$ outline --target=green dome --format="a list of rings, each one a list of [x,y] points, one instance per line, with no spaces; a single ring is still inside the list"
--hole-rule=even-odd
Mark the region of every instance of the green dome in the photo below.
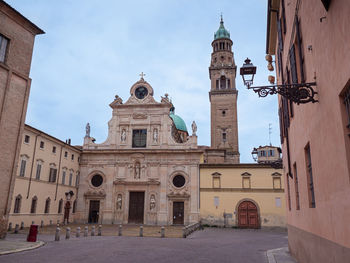
[[[229,38],[230,40],[230,35],[229,31],[225,29],[224,24],[222,17],[221,16],[220,26],[216,33],[214,35],[214,40],[222,38]]]
[[[173,121],[175,125],[176,129],[183,131],[188,132],[187,129],[186,125],[184,121],[180,116],[176,115],[171,112],[170,112],[169,116]]]

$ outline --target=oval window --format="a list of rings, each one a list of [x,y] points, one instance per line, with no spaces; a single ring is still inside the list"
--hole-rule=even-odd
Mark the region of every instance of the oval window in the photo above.
[[[103,181],[103,177],[100,175],[97,174],[93,176],[91,180],[91,182],[94,187],[98,187],[102,185]]]
[[[173,184],[174,186],[179,188],[185,185],[186,180],[185,180],[184,176],[180,175],[176,175],[173,179]]]

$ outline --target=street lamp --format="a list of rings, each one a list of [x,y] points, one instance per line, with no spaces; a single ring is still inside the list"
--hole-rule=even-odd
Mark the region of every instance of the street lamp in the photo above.
[[[257,148],[253,148],[253,151],[251,152],[253,160],[256,162],[258,158],[258,153]]]
[[[306,83],[279,84],[275,85],[262,86],[250,87],[253,83],[254,76],[256,72],[256,67],[252,64],[250,59],[247,58],[244,63],[240,70],[240,76],[241,74],[243,79],[244,85],[249,89],[253,89],[254,93],[258,93],[259,97],[265,97],[268,95],[279,94],[283,97],[298,104],[302,103],[302,104],[310,102],[314,103],[319,101],[313,98],[318,93],[313,90],[312,86],[316,86],[316,82]]]

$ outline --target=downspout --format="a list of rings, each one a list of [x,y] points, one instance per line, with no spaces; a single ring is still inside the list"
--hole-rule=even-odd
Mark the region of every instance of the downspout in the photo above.
[[[56,186],[55,195],[55,200],[54,198],[55,202],[57,198],[58,186],[60,174],[61,163],[61,159],[63,148],[63,146],[61,146],[60,157],[59,159],[58,172]]]
[[[36,151],[37,139],[41,134],[40,132],[39,134],[37,134],[35,138],[35,142],[34,147],[32,160],[31,167],[31,171],[29,181],[27,193],[27,195],[26,199],[30,198],[29,197],[30,190],[31,186],[32,177],[34,165],[35,155]]]

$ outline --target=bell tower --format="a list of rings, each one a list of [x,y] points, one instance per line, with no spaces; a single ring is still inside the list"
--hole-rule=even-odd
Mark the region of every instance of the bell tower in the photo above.
[[[220,27],[214,35],[214,39],[211,45],[212,45],[213,51],[211,55],[211,61],[209,69],[209,75],[211,82],[211,89],[209,93],[211,108],[211,150],[221,150],[223,153],[221,160],[215,162],[235,163],[239,163],[238,133],[237,114],[237,98],[238,92],[235,85],[236,71],[237,67],[236,67],[232,50],[232,46],[233,42],[230,38],[230,33],[225,29],[222,16],[221,15]]]

